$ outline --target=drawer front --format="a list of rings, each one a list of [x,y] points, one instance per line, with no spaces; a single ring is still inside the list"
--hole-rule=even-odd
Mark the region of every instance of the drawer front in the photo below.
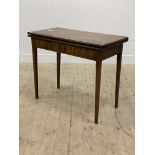
[[[87,48],[74,45],[72,45],[65,43],[57,41],[45,40],[36,38],[32,38],[32,43],[35,47],[44,49],[53,51],[58,52],[59,52],[70,55],[79,57],[88,59],[92,60],[96,60],[97,58],[101,53],[100,51],[95,50]]]

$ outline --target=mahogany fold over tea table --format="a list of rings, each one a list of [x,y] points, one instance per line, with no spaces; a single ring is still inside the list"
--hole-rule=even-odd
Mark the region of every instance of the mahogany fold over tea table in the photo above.
[[[37,55],[37,48],[39,48],[53,51],[57,52],[57,87],[59,90],[60,86],[60,69],[61,53],[79,57],[88,59],[96,61],[96,76],[95,97],[95,120],[94,120],[96,124],[98,123],[99,105],[100,92],[101,74],[102,60],[104,60],[115,55],[117,55],[117,62],[116,77],[115,98],[115,108],[119,107],[118,106],[119,87],[120,81],[121,62],[122,56],[123,43],[127,41],[128,41],[128,37],[112,35],[82,31],[63,28],[59,28],[55,27],[57,28],[52,28],[43,30],[28,32],[28,36],[31,37],[32,45],[33,62],[34,74],[35,97],[37,100],[38,98],[38,76]]]

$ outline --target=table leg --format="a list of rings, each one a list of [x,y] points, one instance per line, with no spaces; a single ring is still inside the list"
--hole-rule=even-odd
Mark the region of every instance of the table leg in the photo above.
[[[34,75],[34,79],[35,93],[35,98],[38,99],[38,71],[37,58],[37,48],[32,45],[32,49],[33,61],[33,65]]]
[[[119,91],[120,79],[121,67],[122,53],[122,52],[118,54],[117,55],[117,62],[116,75],[116,80],[115,93],[115,108],[119,107],[118,106]]]
[[[57,87],[59,90],[60,86],[60,69],[61,57],[61,53],[58,53],[57,51]]]
[[[100,87],[101,79],[101,75],[102,61],[101,60],[97,60],[96,63],[96,84],[95,88],[96,86],[95,91],[95,123],[98,124],[98,120],[99,110],[99,106],[100,92]]]

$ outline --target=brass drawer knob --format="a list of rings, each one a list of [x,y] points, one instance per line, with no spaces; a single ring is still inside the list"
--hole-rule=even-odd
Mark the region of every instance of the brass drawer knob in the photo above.
[[[61,51],[65,51],[65,46],[62,45],[61,47]]]

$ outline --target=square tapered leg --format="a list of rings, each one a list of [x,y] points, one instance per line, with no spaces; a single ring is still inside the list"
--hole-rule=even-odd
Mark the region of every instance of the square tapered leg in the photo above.
[[[117,61],[116,74],[116,80],[115,93],[115,108],[118,108],[118,104],[119,92],[120,81],[121,67],[122,53],[122,52],[118,54],[117,55]]]
[[[38,68],[37,55],[37,48],[32,45],[32,49],[33,61],[33,65],[34,75],[34,79],[35,93],[35,98],[38,99],[39,98],[38,91]]]
[[[61,53],[58,53],[57,51],[57,87],[59,90],[60,86],[60,71],[61,57]]]
[[[101,79],[101,75],[102,61],[98,60],[96,62],[96,79],[95,94],[95,123],[98,124],[98,120],[99,110],[99,106],[100,92],[100,87]]]

